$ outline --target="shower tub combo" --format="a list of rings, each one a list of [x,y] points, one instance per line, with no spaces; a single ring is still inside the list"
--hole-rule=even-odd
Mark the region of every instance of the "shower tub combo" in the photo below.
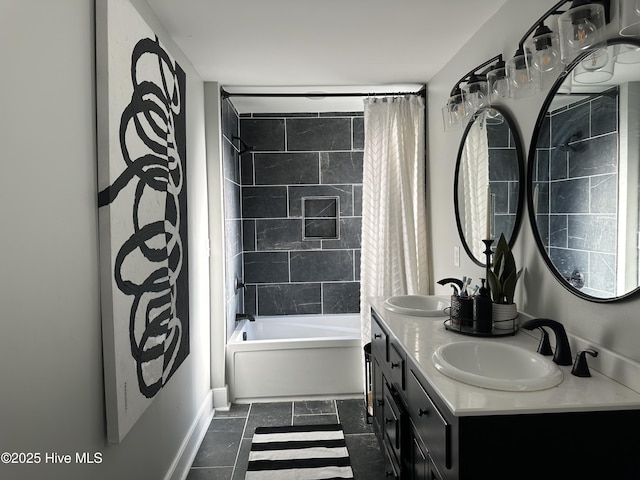
[[[363,353],[360,337],[360,314],[342,314],[338,315],[312,315],[257,317],[255,321],[241,320],[227,343],[226,360],[227,379],[234,402],[267,401],[272,399],[321,398],[351,398],[362,395],[364,390]]]

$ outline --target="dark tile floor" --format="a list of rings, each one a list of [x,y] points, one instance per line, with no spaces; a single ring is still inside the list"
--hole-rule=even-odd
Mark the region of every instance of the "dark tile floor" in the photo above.
[[[244,480],[253,433],[256,427],[266,426],[335,423],[342,423],[347,447],[349,452],[355,480],[384,480],[384,461],[374,434],[371,425],[366,423],[362,400],[353,400],[333,400],[238,404],[232,405],[229,411],[216,411],[214,416],[192,465],[187,480]]]

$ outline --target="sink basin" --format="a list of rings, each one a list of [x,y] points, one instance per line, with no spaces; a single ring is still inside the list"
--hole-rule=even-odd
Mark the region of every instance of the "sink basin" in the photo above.
[[[443,345],[437,348],[432,357],[433,364],[440,372],[456,380],[472,385],[491,389],[507,391],[533,391],[546,389],[558,385],[562,380],[563,376],[562,372],[553,361],[535,352],[516,346],[494,342],[482,341],[462,341]]]
[[[428,295],[405,295],[390,297],[384,301],[385,308],[391,311],[403,314],[417,316],[444,316],[443,310],[451,305],[448,297]]]

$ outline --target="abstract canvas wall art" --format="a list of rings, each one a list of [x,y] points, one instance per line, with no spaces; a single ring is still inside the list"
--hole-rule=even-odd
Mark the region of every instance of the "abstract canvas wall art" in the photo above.
[[[104,0],[96,3],[96,83],[98,126],[98,195],[102,320],[107,432],[109,442],[119,443],[189,354],[189,306],[188,271],[185,96],[186,74],[128,0]]]

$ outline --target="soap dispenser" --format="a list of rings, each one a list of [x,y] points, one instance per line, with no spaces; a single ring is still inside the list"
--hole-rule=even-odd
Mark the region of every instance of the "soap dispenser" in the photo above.
[[[490,333],[492,330],[492,302],[488,290],[485,285],[486,280],[481,278],[482,286],[478,289],[478,294],[473,297],[473,317],[475,329],[477,332],[484,333]]]

